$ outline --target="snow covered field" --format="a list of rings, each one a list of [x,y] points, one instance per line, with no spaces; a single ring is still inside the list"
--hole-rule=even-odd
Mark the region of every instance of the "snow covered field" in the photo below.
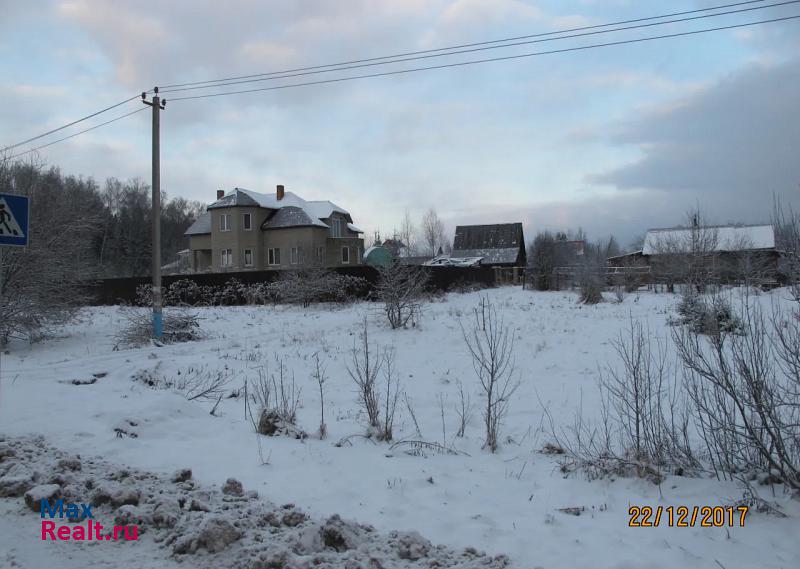
[[[481,293],[453,294],[426,306],[420,329],[390,330],[375,305],[291,307],[227,307],[198,309],[208,339],[194,343],[114,351],[114,334],[124,323],[117,308],[87,308],[79,322],[65,329],[62,336],[36,345],[14,344],[1,358],[0,433],[8,435],[40,434],[61,450],[167,475],[179,468],[191,468],[200,484],[220,486],[230,476],[277,504],[294,503],[318,519],[335,514],[372,525],[381,532],[415,530],[433,542],[459,548],[471,546],[493,555],[508,554],[516,567],[667,568],[679,567],[790,568],[800,567],[800,502],[776,496],[791,517],[785,520],[751,511],[743,528],[628,528],[628,506],[720,505],[740,499],[743,491],[735,483],[703,478],[668,477],[659,487],[641,479],[588,480],[580,473],[564,476],[554,457],[538,452],[551,440],[542,407],[565,426],[580,406],[586,416],[596,416],[598,366],[614,359],[610,344],[632,317],[647,322],[651,334],[668,338],[666,320],[678,298],[670,295],[628,295],[622,304],[578,305],[574,292],[542,293],[502,287]],[[339,447],[335,442],[366,430],[356,402],[355,387],[345,368],[365,315],[369,319],[371,343],[396,349],[401,385],[413,404],[424,439],[458,449],[459,455],[430,452],[418,457],[356,436]],[[154,389],[132,379],[141,369],[171,379],[200,371],[229,376],[228,390],[240,389],[246,379],[277,371],[276,356],[281,358],[303,391],[297,423],[312,436],[303,441],[285,437],[261,437],[261,450],[240,398],[223,398],[212,416],[213,402],[189,401],[178,392]],[[501,432],[502,445],[496,455],[481,449],[480,392],[458,321],[468,322],[482,294],[487,294],[513,330],[517,373],[521,382]],[[14,546],[19,560],[43,545],[36,532],[20,533],[18,522],[4,502],[0,526],[0,551]],[[311,374],[314,353],[319,352],[329,377],[325,389],[326,441],[313,437],[319,422],[319,395]],[[456,438],[459,381],[470,394],[476,409],[463,438]],[[413,421],[401,402],[394,438],[416,437]],[[93,384],[75,385],[70,380],[90,378],[105,374]],[[580,517],[559,512],[559,508],[585,508]],[[781,295],[778,291],[760,296],[761,303]],[[440,400],[444,400],[444,429],[442,423]]]

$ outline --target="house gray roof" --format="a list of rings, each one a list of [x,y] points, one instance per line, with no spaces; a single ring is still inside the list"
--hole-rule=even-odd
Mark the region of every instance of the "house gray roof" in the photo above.
[[[483,257],[482,264],[511,264],[524,263],[525,250],[522,223],[508,223],[503,224],[460,226],[456,228],[453,250],[451,257],[455,258],[476,257]]]
[[[191,226],[186,230],[185,235],[197,235],[210,234],[212,231],[212,227],[211,214],[207,212],[201,214]]]
[[[298,207],[304,210],[313,219],[327,219],[334,213],[339,213],[345,216],[348,222],[352,223],[352,219],[348,211],[329,201],[308,201],[301,198],[292,192],[286,191],[282,200],[278,200],[275,193],[266,194],[237,187],[227,195],[208,206],[208,209],[236,206],[253,206],[277,210],[289,206]]]
[[[302,208],[295,206],[286,206],[279,209],[261,225],[262,229],[274,229],[294,227],[312,226],[321,227],[327,229],[330,227],[318,219],[313,218]]]
[[[647,232],[642,252],[645,255],[653,255],[661,253],[672,253],[689,252],[692,248],[692,241],[701,240],[704,249],[720,252],[740,251],[766,249],[774,249],[776,245],[773,225],[722,225],[720,226],[702,226],[694,229],[685,227],[664,229],[652,229]]]

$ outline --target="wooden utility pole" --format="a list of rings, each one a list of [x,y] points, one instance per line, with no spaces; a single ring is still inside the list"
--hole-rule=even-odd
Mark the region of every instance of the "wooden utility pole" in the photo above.
[[[143,103],[152,107],[152,199],[152,267],[151,271],[152,277],[152,310],[153,338],[161,339],[163,333],[162,297],[161,282],[161,233],[160,150],[160,111],[166,107],[166,100],[162,101],[158,95],[158,87],[154,87],[154,94],[151,102],[146,101],[146,92],[141,93]]]

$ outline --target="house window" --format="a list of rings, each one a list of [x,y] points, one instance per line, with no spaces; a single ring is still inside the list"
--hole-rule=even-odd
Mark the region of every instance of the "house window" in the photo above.
[[[341,237],[341,219],[337,218],[333,218],[330,220],[331,226],[331,237]]]
[[[222,249],[221,252],[221,267],[231,267],[233,263],[232,254],[232,249]]]
[[[244,266],[247,267],[252,267],[253,265],[253,254],[252,249],[244,249],[243,255],[244,261]]]
[[[268,265],[280,265],[281,261],[280,260],[280,248],[268,248]]]
[[[320,265],[324,264],[325,256],[325,251],[324,247],[318,247],[317,250],[317,261]]]
[[[230,231],[231,229],[230,218],[230,214],[221,214],[220,219],[220,231]]]
[[[246,230],[251,230],[252,228],[252,217],[251,213],[244,213],[243,216],[243,229]]]
[[[350,260],[350,254],[349,247],[342,247],[342,263],[345,264],[349,264]]]
[[[302,249],[297,247],[292,247],[290,251],[290,264],[297,264],[301,263]]]

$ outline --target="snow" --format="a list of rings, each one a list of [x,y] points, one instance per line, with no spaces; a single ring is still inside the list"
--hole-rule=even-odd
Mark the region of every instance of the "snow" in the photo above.
[[[283,199],[278,200],[275,193],[266,194],[240,188],[235,191],[240,191],[255,200],[261,207],[273,209],[279,209],[286,206],[294,206],[303,209],[310,217],[318,219],[327,219],[335,212],[346,215],[350,215],[346,210],[327,200],[317,201],[308,201],[301,198],[292,192],[285,192]]]
[[[383,322],[378,305],[290,307],[219,307],[198,309],[209,339],[193,343],[115,351],[113,335],[124,323],[117,307],[88,308],[78,323],[66,327],[60,336],[34,345],[14,343],[2,357],[0,392],[0,432],[9,437],[42,434],[47,442],[71,455],[98,457],[169,478],[179,469],[191,467],[195,481],[207,487],[221,487],[231,476],[272,503],[295,503],[316,520],[336,515],[376,527],[377,532],[418,532],[424,539],[411,539],[407,549],[411,559],[429,541],[459,550],[470,546],[494,555],[508,554],[515,567],[670,568],[675,567],[786,568],[799,566],[800,503],[777,495],[790,519],[751,512],[744,528],[628,528],[629,505],[720,505],[742,498],[742,489],[734,482],[670,476],[659,486],[641,479],[589,480],[580,474],[563,475],[554,457],[538,452],[550,440],[543,407],[563,426],[569,426],[578,407],[588,416],[598,415],[597,369],[613,357],[609,343],[628,323],[629,316],[646,322],[653,336],[668,337],[665,321],[677,299],[672,295],[631,294],[620,304],[608,302],[591,307],[578,305],[572,292],[539,293],[506,287],[478,293],[452,294],[427,305],[419,328],[393,331]],[[426,440],[454,446],[461,453],[413,455],[357,437],[338,447],[336,441],[366,431],[346,365],[363,317],[369,320],[371,341],[396,350],[398,370]],[[487,294],[512,328],[516,344],[516,368],[521,382],[502,430],[500,451],[494,455],[482,450],[481,416],[477,408],[463,438],[455,438],[459,380],[477,406],[480,395],[458,321],[468,326],[481,294]],[[281,357],[303,391],[297,420],[310,438],[257,437],[244,414],[242,398],[223,398],[212,416],[214,402],[189,401],[178,392],[153,389],[131,377],[140,371],[175,377],[202,366],[232,375],[231,389],[277,368],[275,356]],[[55,562],[70,568],[97,562],[104,555],[38,541],[38,518],[4,497],[0,502],[0,552],[13,551],[19,567],[36,567]],[[321,441],[313,436],[319,423],[319,394],[310,374],[316,352],[327,367],[325,410],[329,438]],[[117,567],[172,567],[171,559],[158,564],[158,549],[142,550],[141,562],[136,561],[137,543],[121,544]],[[404,408],[400,408],[395,437],[414,436],[414,424]],[[759,296],[761,303],[781,302],[781,289]],[[95,383],[74,385],[69,380],[89,378],[100,372],[108,373]],[[118,436],[114,429],[123,423],[137,436]],[[583,508],[580,517],[563,513],[561,508]],[[445,400],[445,428],[437,398]],[[24,468],[11,474],[24,478]]]
[[[452,257],[448,255],[439,255],[423,263],[423,265],[430,266],[451,266],[464,267],[479,266],[484,257]]]
[[[699,230],[704,239],[715,240],[714,251],[725,252],[746,250],[767,249],[775,248],[775,240],[774,229],[772,225],[755,225],[747,226],[734,226],[703,227]],[[689,250],[689,246],[692,240],[692,228],[675,228],[673,229],[653,229],[648,231],[645,240],[642,253],[647,256],[657,254],[665,245],[672,248]]]
[[[479,257],[483,259],[486,264],[492,264],[505,263],[509,264],[517,262],[520,251],[520,247],[502,248],[489,248],[485,248],[458,250],[453,250],[450,258],[467,258],[469,259]]]

